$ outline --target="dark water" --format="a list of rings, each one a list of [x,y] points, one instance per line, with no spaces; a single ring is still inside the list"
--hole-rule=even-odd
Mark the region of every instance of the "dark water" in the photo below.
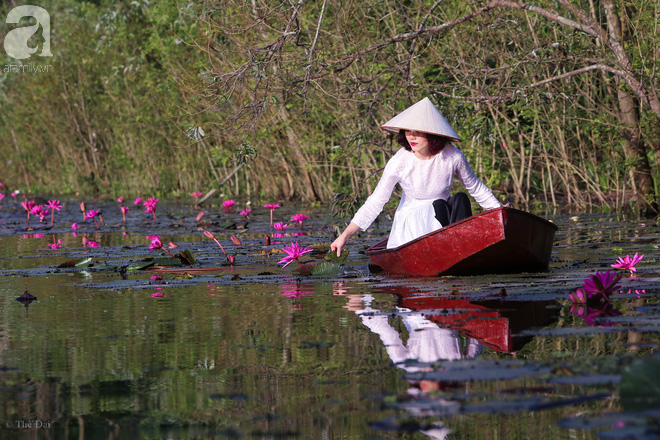
[[[274,212],[275,221],[286,221],[297,211],[311,216],[301,226],[293,225],[265,246],[265,237],[273,232],[268,211],[256,206],[250,220],[212,207],[199,222],[192,206],[161,203],[155,220],[136,208],[130,211],[124,226],[117,205],[110,202],[89,207],[103,210],[105,225],[98,230],[91,221],[82,223],[77,201],[56,214],[54,226],[25,218],[24,211],[5,200],[0,218],[0,438],[152,439],[201,438],[330,439],[523,439],[660,438],[655,361],[660,332],[658,258],[660,228],[656,224],[600,215],[543,215],[559,226],[549,272],[529,274],[413,279],[370,272],[364,250],[386,233],[387,219],[352,241],[343,274],[323,277],[297,274],[294,263],[283,270],[276,262],[285,255],[276,250],[295,240],[318,249],[301,260],[321,260],[336,232],[328,210],[286,207]],[[617,256],[645,253],[635,277],[624,276],[608,310],[579,310],[567,297],[590,275],[610,268]],[[147,258],[166,254],[148,249],[152,233],[193,252],[197,271],[176,267],[138,269]],[[625,403],[620,392],[630,381],[630,374],[648,381],[652,396],[640,407]],[[230,266],[219,247],[201,233],[206,229],[213,231],[237,262]],[[36,301],[16,301],[26,289]],[[76,220],[82,225],[74,237],[69,225]],[[83,238],[97,242],[100,247],[83,247]],[[82,267],[65,267],[71,263],[90,258]],[[230,235],[240,238],[240,246],[230,241]],[[47,248],[61,239],[61,248]]]

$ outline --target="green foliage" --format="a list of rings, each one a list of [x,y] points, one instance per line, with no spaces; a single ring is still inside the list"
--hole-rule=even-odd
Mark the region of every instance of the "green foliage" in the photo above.
[[[236,166],[247,164],[226,183],[235,195],[331,202],[339,215],[347,218],[376,184],[379,171],[399,145],[379,130],[379,125],[424,96],[431,97],[464,141],[459,145],[480,177],[497,193],[513,194],[523,205],[556,196],[582,208],[597,202],[611,209],[633,185],[627,176],[639,169],[653,174],[657,191],[657,158],[652,141],[660,137],[659,117],[643,105],[638,122],[642,154],[633,154],[623,146],[631,128],[621,123],[618,89],[630,91],[627,85],[609,72],[593,71],[557,80],[560,75],[585,67],[587,61],[615,67],[619,61],[606,46],[593,37],[528,11],[501,8],[438,32],[414,34],[447,23],[475,10],[471,2],[443,2],[430,12],[433,1],[377,2],[370,6],[333,0],[265,6],[258,2],[133,0],[42,1],[54,21],[52,69],[46,74],[0,76],[0,99],[7,110],[0,115],[0,152],[4,158],[3,181],[11,187],[54,192],[180,194],[221,183]],[[619,15],[628,32],[623,46],[642,85],[654,90],[658,66],[654,11],[643,0],[634,0]],[[574,16],[559,3],[542,1],[537,5],[561,16]],[[608,27],[601,3],[592,11],[603,28]],[[646,189],[643,196],[653,199],[655,192]]]

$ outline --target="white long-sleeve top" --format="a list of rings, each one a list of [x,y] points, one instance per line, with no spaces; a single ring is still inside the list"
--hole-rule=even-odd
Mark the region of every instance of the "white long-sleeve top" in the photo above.
[[[449,199],[454,176],[458,177],[469,193],[483,209],[493,209],[501,206],[489,188],[474,174],[465,157],[454,145],[447,145],[438,154],[427,160],[417,158],[413,152],[402,148],[389,160],[375,189],[355,215],[352,220],[361,230],[366,230],[376,218],[388,201],[397,182],[402,187],[403,194],[394,217],[387,247],[393,249],[418,237],[443,227],[435,218],[435,214],[432,204],[436,199]]]

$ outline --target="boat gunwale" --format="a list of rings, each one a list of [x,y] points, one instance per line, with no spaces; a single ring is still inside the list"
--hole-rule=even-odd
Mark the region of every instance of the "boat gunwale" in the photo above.
[[[504,206],[488,210],[487,210],[461,220],[419,237],[401,245],[395,248],[379,247],[381,246],[385,246],[389,237],[382,240],[367,249],[365,252],[368,256],[390,253],[396,253],[409,246],[413,245],[434,235],[442,233],[456,227],[460,227],[464,223],[474,220],[476,218],[492,214],[497,211],[506,212],[511,212],[517,215],[521,214],[533,218],[534,221],[541,221],[554,228],[555,232],[559,229],[557,225],[543,218],[522,210]]]

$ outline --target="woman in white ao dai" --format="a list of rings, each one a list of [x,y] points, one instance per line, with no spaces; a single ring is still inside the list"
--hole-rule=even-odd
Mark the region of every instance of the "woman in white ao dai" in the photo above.
[[[454,146],[449,143],[439,153],[426,160],[419,159],[413,152],[402,148],[390,159],[376,188],[356,214],[352,220],[361,230],[367,229],[375,219],[389,199],[396,183],[402,187],[403,194],[395,214],[387,246],[389,248],[397,247],[423,235],[444,227],[436,218],[432,203],[438,199],[448,200],[455,175],[484,210],[498,208],[500,204],[489,189],[479,180],[472,170],[463,154]]]
[[[467,212],[465,216],[471,215],[468,198],[462,193],[453,198],[450,193],[455,175],[461,181],[470,195],[485,209],[493,209],[501,206],[493,194],[475,175],[463,154],[449,142],[461,140],[428,98],[424,98],[382,126],[383,130],[397,134],[397,140],[403,147],[388,162],[377,186],[346,228],[330,246],[339,256],[349,237],[358,231],[367,229],[380,213],[389,199],[396,184],[401,186],[403,194],[394,217],[387,248],[395,248],[423,235],[439,229],[454,221],[449,219],[450,210],[456,208],[454,213]]]

